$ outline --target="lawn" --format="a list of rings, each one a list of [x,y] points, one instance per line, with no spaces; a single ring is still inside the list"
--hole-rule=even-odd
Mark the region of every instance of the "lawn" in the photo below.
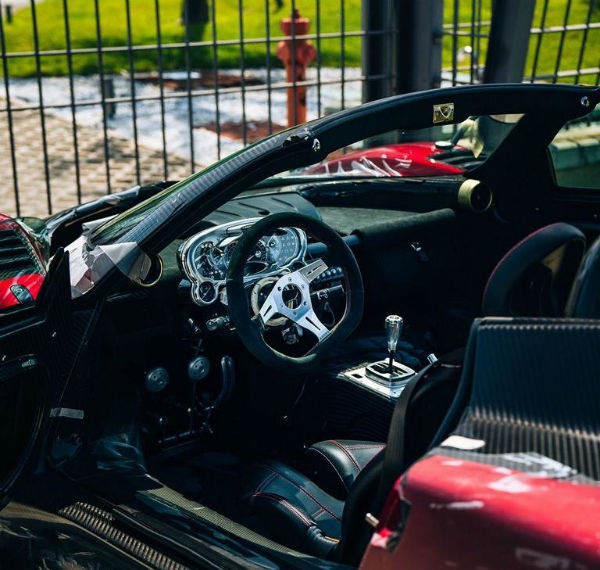
[[[244,57],[246,67],[262,67],[266,65],[267,43],[252,41],[266,36],[265,5],[269,5],[271,36],[280,35],[279,20],[289,14],[291,0],[282,0],[283,7],[278,9],[276,0],[215,0],[217,40],[235,40],[240,37],[239,5],[243,5]],[[73,56],[73,67],[76,73],[97,73],[99,69],[97,49],[98,44],[94,0],[68,0],[68,17],[72,46],[76,48],[87,48],[90,52]],[[36,9],[40,50],[59,50],[65,48],[65,20],[62,0],[44,0]],[[127,47],[126,0],[98,0],[100,24],[100,40],[102,47]],[[153,0],[129,0],[131,7],[131,25],[132,43],[137,46],[151,46],[157,39],[157,3]],[[4,23],[7,52],[27,52],[35,49],[31,8],[17,11],[11,24]],[[158,0],[161,43],[166,44],[184,41],[184,30],[181,24],[181,0]],[[546,34],[540,45],[538,73],[553,73],[562,34]],[[323,33],[339,31],[341,25],[340,0],[320,0],[320,28]],[[560,69],[572,69],[577,67],[583,32],[569,32],[565,36]],[[323,65],[339,66],[342,59],[340,38],[321,40],[321,61]],[[600,30],[591,30],[588,35],[582,67],[598,67],[600,48]],[[157,70],[160,55],[156,49],[148,47],[134,53],[135,71]],[[345,0],[344,26],[347,31],[360,31],[361,0]],[[105,72],[117,73],[128,68],[127,49],[103,54],[103,67]],[[214,53],[211,45],[192,48],[190,52],[191,67],[195,69],[212,68]],[[36,75],[36,63],[33,57],[9,59],[9,76],[22,77]],[[240,65],[240,45],[219,46],[217,53],[219,68],[234,68]],[[61,75],[68,71],[66,56],[44,56],[39,59],[43,75]],[[184,69],[186,64],[184,50],[180,48],[163,48],[162,63],[164,69]],[[564,24],[566,0],[549,0],[545,27]],[[344,43],[344,61],[347,66],[360,66],[360,38],[347,38]],[[590,0],[572,0],[568,23],[582,23],[586,21]],[[316,0],[296,0],[295,4],[303,16],[311,18],[311,31],[316,31]],[[205,26],[197,26],[190,30],[190,40],[212,42],[212,27],[210,23]],[[459,0],[459,21],[469,21],[473,0]],[[452,59],[452,40],[446,36],[443,43],[443,67],[450,67]],[[531,72],[537,38],[531,38],[526,74]],[[446,23],[452,23],[454,0],[446,0],[444,18]],[[544,2],[538,0],[533,25],[539,28]],[[489,20],[491,0],[483,0],[482,20]],[[276,43],[271,43],[271,65],[280,66],[275,54]],[[471,44],[470,37],[460,38],[459,48]],[[485,57],[485,40],[482,40],[479,56],[481,62]],[[600,22],[600,9],[596,8],[591,21]],[[579,80],[595,81],[595,77],[587,76]],[[470,64],[467,58],[461,65]]]
[[[566,9],[569,2],[565,0],[548,0],[544,28],[569,24],[584,24],[587,20],[590,3],[594,3],[590,22],[600,22],[600,2],[596,0],[575,0],[571,2],[567,21],[565,22]],[[540,43],[536,76],[554,72],[559,52],[562,33],[545,33]],[[572,31],[565,33],[559,68],[563,70],[577,70],[584,31]],[[600,29],[595,29],[588,32],[581,68],[591,68],[600,66]],[[531,35],[525,72],[526,77],[531,74],[539,36]],[[452,39],[446,36],[443,45],[443,67],[452,68]],[[459,21],[470,21],[472,0],[459,0]],[[538,28],[542,27],[542,18],[545,0],[537,0],[533,23],[533,27]],[[444,22],[448,24],[452,24],[454,1],[445,0]],[[491,1],[484,1],[482,7],[481,20],[490,22],[491,17]],[[596,75],[580,76],[579,82],[596,83]],[[483,64],[486,54],[486,41],[482,40],[479,59]],[[471,44],[471,37],[464,37],[459,40],[458,45],[459,49]],[[469,66],[468,56],[458,65]],[[489,26],[481,31],[489,34]],[[573,83],[574,78],[562,80]]]
[[[239,4],[243,6],[243,24],[244,39],[251,42],[244,45],[244,59],[247,67],[263,67],[266,61],[266,42],[252,43],[253,39],[267,37],[266,0],[218,0],[216,7],[217,40],[234,40],[240,37]],[[140,46],[155,44],[158,36],[156,7],[158,3],[161,39],[163,44],[185,41],[185,31],[181,21],[181,0],[130,0],[132,44]],[[62,0],[45,0],[36,7],[40,50],[65,49],[65,22]],[[68,16],[72,47],[77,48],[96,48],[98,44],[95,20],[95,2],[91,0],[68,0]],[[102,46],[127,46],[127,21],[125,0],[99,0],[100,36]],[[27,8],[16,13],[12,24],[5,26],[7,52],[26,52],[35,49],[31,9]],[[340,31],[341,22],[340,10],[331,10],[330,0],[320,0],[320,28],[323,33]],[[217,55],[220,68],[240,67],[240,44],[219,46]],[[322,39],[321,46],[321,60],[323,65],[340,65],[340,39]],[[270,36],[280,36],[279,21],[290,13],[290,0],[283,0],[283,8],[277,8],[277,2],[269,0]],[[86,53],[73,55],[73,65],[76,73],[98,73],[98,53]],[[190,53],[192,68],[212,68],[214,55],[212,45],[192,48]],[[154,48],[135,52],[135,71],[148,71],[157,69],[159,55]],[[67,73],[67,58],[63,56],[43,56],[41,60],[41,70],[44,75],[58,75]],[[9,75],[13,77],[31,76],[36,74],[34,57],[10,59]],[[127,50],[103,55],[104,72],[119,72],[129,67]],[[344,24],[347,30],[360,30],[360,0],[345,0]],[[180,48],[165,48],[162,55],[164,69],[185,69],[184,51]],[[360,38],[348,38],[345,42],[344,57],[346,65],[360,66]],[[302,16],[310,17],[312,33],[316,30],[315,0],[296,0],[295,4]],[[190,28],[190,41],[212,41],[212,24]],[[272,65],[277,65],[276,42],[271,44]]]

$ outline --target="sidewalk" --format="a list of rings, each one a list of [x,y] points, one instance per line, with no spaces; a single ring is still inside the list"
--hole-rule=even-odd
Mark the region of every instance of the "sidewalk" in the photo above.
[[[17,175],[21,215],[38,216],[48,216],[47,195],[40,115],[38,111],[31,110],[17,111],[18,103],[13,101],[13,128],[16,151]],[[52,211],[56,212],[77,204],[77,191],[72,122],[46,112],[45,122]],[[102,129],[86,126],[77,126],[79,153],[80,179],[82,202],[107,194],[104,137]],[[133,141],[108,131],[108,140],[110,176],[112,193],[136,185],[135,162],[135,151]],[[7,113],[0,113],[0,174],[4,181],[0,189],[0,212],[12,215],[16,215],[16,208]],[[162,151],[139,144],[141,183],[147,183],[163,180],[163,160]],[[192,171],[189,159],[170,154],[168,158],[169,179],[176,180],[188,176]],[[5,100],[0,98],[0,107],[5,107]],[[198,171],[202,166],[198,165],[193,170]]]

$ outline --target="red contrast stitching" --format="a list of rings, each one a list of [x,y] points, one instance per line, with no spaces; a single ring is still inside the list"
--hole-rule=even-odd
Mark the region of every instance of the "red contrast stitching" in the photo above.
[[[350,460],[359,472],[360,472],[361,469],[357,462],[353,456],[346,447],[337,441],[333,440],[328,440],[328,442],[334,445],[343,451],[345,454]]]
[[[264,468],[273,472],[285,479],[302,492],[318,505],[331,515],[335,520],[341,520],[335,514],[328,509],[311,494],[305,489],[288,477],[274,468],[269,465],[263,465]]]
[[[308,527],[316,525],[311,521],[302,513],[281,496],[268,493],[258,493],[251,496],[254,498],[264,498],[273,500],[285,507],[303,523]]]
[[[349,489],[338,469],[333,463],[327,455],[317,448],[312,448],[312,447],[307,450],[307,452],[314,452],[318,453],[327,461],[334,471],[340,480],[346,491],[349,491]]]
[[[272,473],[266,477],[263,482],[259,484],[258,488],[256,489],[255,493],[259,493],[263,491],[268,485],[270,483],[275,479],[276,475],[275,473]]]

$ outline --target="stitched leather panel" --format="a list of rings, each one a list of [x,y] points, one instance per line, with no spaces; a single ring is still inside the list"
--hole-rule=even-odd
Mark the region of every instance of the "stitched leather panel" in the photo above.
[[[302,474],[294,469],[278,461],[268,461],[252,466],[246,479],[247,485],[245,499],[252,513],[258,514],[273,539],[289,547],[324,558],[328,556],[341,537],[341,520],[343,509],[343,503],[327,494]]]
[[[307,451],[307,460],[309,464],[309,472],[320,487],[330,494],[340,499],[345,499],[357,476],[368,463],[386,446],[382,443],[349,440],[329,440],[313,444]]]

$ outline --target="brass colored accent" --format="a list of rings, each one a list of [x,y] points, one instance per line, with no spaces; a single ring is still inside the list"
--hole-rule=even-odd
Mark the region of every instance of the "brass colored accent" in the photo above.
[[[454,118],[454,103],[443,103],[441,104],[437,104],[433,106],[433,124],[437,124],[441,123],[452,122]]]
[[[162,276],[164,268],[162,258],[159,256],[157,256],[158,266],[158,272],[156,278],[149,282],[140,281],[136,283],[143,287],[148,288],[152,287],[158,283]]]
[[[457,199],[459,207],[478,213],[486,212],[491,205],[493,197],[491,190],[483,182],[473,179],[468,179],[463,182],[459,188]],[[473,204],[473,195],[477,190],[485,192],[487,190],[488,194],[488,198],[485,203],[479,205]]]

